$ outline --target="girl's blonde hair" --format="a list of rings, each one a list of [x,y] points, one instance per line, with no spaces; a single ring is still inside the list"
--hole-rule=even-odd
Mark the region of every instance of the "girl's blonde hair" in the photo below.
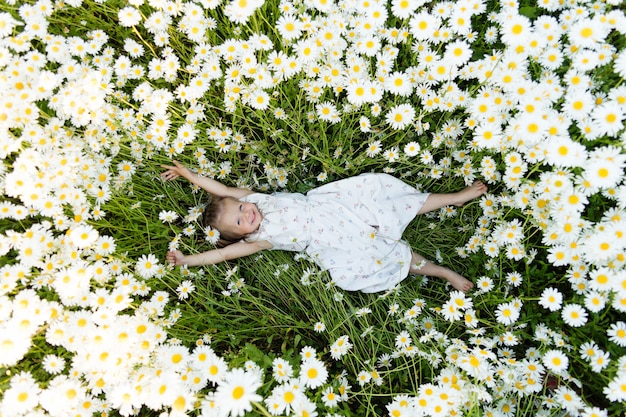
[[[247,235],[239,234],[219,227],[219,220],[223,211],[223,203],[225,199],[230,199],[238,201],[232,197],[210,196],[210,199],[203,212],[203,223],[204,227],[210,226],[210,227],[219,231],[220,237],[216,245],[217,247],[221,248],[237,242],[247,237]]]

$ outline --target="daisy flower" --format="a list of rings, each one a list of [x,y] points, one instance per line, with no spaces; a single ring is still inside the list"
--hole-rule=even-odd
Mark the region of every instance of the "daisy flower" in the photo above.
[[[302,21],[295,16],[289,13],[285,13],[279,18],[275,25],[280,34],[282,38],[288,41],[297,39],[301,36],[302,32]]]
[[[615,240],[614,234],[606,229],[594,233],[587,236],[587,240],[583,242],[584,256],[591,262],[601,262],[616,256],[621,251],[620,246]]]
[[[247,97],[246,102],[248,104],[253,108],[257,110],[264,110],[268,108],[270,104],[270,97],[268,93],[263,90],[259,88],[255,88],[254,90],[250,92],[249,96]]]
[[[598,373],[608,366],[610,362],[610,356],[609,352],[605,352],[600,350],[590,359],[590,364],[592,371]]]
[[[382,146],[381,141],[377,140],[368,144],[368,147],[366,152],[368,157],[372,158],[381,152],[382,148]]]
[[[586,360],[590,360],[600,351],[598,345],[593,341],[589,341],[584,343],[579,347],[579,355],[580,353],[582,359]]]
[[[71,229],[68,234],[70,242],[79,248],[86,248],[90,246],[98,239],[99,235],[98,231],[93,228],[91,225],[81,224]]]
[[[300,356],[303,362],[307,360],[316,358],[317,354],[317,352],[313,347],[309,346],[306,346],[302,348],[300,352]]]
[[[312,389],[314,389],[324,384],[328,377],[328,372],[323,362],[317,359],[313,358],[312,359],[308,359],[302,363],[300,371],[300,380],[303,385]]]
[[[510,272],[506,274],[506,278],[505,276],[507,282],[514,287],[518,287],[522,283],[523,279],[522,275],[518,272],[514,271],[515,272]]]
[[[322,400],[325,406],[329,408],[331,408],[336,407],[338,403],[340,400],[340,396],[335,393],[334,389],[331,385],[322,391]]]
[[[209,226],[208,226],[204,229],[205,239],[205,240],[214,245],[215,243],[216,245],[220,238],[220,232],[216,229],[213,228]]]
[[[195,290],[195,287],[191,280],[186,280],[181,282],[181,284],[177,287],[176,292],[178,293],[178,297],[180,300],[184,300],[188,298],[191,293]]]
[[[585,175],[592,187],[598,187],[607,188],[615,186],[622,178],[625,164],[625,158],[616,147],[605,147],[601,148],[596,148],[585,165]]]
[[[611,27],[600,21],[600,18],[583,18],[572,24],[569,28],[567,36],[571,44],[574,45],[585,48],[593,48],[603,41],[609,32]]]
[[[387,91],[393,94],[401,96],[406,96],[410,95],[413,90],[413,85],[411,79],[409,75],[403,72],[393,72],[385,78],[383,85],[386,90]]]
[[[549,370],[557,374],[567,370],[569,363],[569,359],[562,351],[557,349],[553,349],[546,352],[542,357],[542,362],[545,367]]]
[[[626,401],[626,389],[623,388],[626,386],[626,372],[621,372],[603,389],[603,393],[609,401],[614,402]]]
[[[341,121],[341,117],[339,116],[339,112],[334,104],[328,101],[326,101],[316,105],[316,112],[319,118],[320,119],[329,122],[333,124],[337,123]]]
[[[273,365],[272,372],[273,377],[277,382],[282,383],[287,382],[293,375],[293,368],[290,363],[285,360],[281,358],[274,358],[272,365]]]
[[[3,409],[10,410],[12,414],[19,415],[26,415],[31,412],[35,413],[34,408],[39,404],[39,396],[41,392],[37,382],[30,373],[23,371],[11,377],[9,388],[4,391],[2,402]]]
[[[230,371],[225,374],[224,379],[217,388],[215,394],[216,403],[219,404],[220,410],[224,412],[229,412],[231,416],[242,416],[247,412],[252,411],[252,403],[261,401],[262,397],[256,393],[256,390],[261,387],[261,380],[260,376],[256,371],[248,372],[243,369],[238,368]]]
[[[584,305],[586,309],[593,313],[597,313],[604,309],[608,300],[608,296],[604,293],[597,291],[591,290],[585,294]]]
[[[404,148],[404,152],[407,156],[412,157],[418,155],[421,149],[420,144],[414,141],[410,141],[412,142],[407,143]]]
[[[130,38],[128,38],[124,40],[124,50],[129,54],[131,58],[137,58],[141,57],[144,53],[144,49],[143,45],[142,45],[136,41]]]
[[[306,396],[302,390],[302,386],[298,383],[292,380],[276,387],[272,391],[269,397],[267,397],[264,401],[268,409],[272,415],[280,415],[284,414],[289,415],[293,410],[294,405],[303,401],[306,400]]]
[[[137,273],[143,278],[150,278],[156,275],[159,271],[161,267],[158,258],[152,254],[142,255],[137,262],[135,268]]]
[[[384,150],[383,156],[387,161],[391,163],[396,162],[400,155],[399,150],[397,147],[392,147],[392,148],[385,151]]]
[[[359,120],[359,127],[362,132],[367,133],[371,131],[371,123],[368,117],[366,116],[361,116]]]
[[[518,307],[512,302],[505,303],[499,304],[496,310],[496,320],[500,323],[505,325],[509,325],[515,323],[519,317],[520,311]]]
[[[488,277],[484,276],[481,276],[477,281],[477,288],[480,292],[485,293],[489,292],[490,291],[494,288],[494,284],[492,279]]]
[[[520,15],[516,15],[502,14],[507,17],[502,19],[504,20],[500,22],[501,26],[500,32],[502,41],[507,44],[514,47],[525,45],[532,31],[532,24],[527,17]]]
[[[581,305],[575,304],[569,304],[564,306],[561,312],[561,316],[565,323],[573,327],[579,327],[584,325],[587,321],[588,316],[586,311]]]
[[[48,354],[43,358],[42,364],[46,372],[53,375],[61,373],[65,367],[65,360],[57,355],[52,354]]]
[[[274,117],[279,120],[285,120],[287,117],[285,110],[279,107],[276,107],[273,111]]]
[[[579,143],[573,141],[565,136],[558,136],[550,138],[546,143],[541,145],[544,150],[544,154],[546,163],[562,167],[580,167],[584,166],[588,156],[586,147]]]
[[[584,405],[582,400],[576,392],[572,389],[568,387],[564,386],[559,386],[554,394],[554,398],[557,404],[559,404],[563,409],[572,414],[578,414],[579,411]]]
[[[324,332],[326,328],[326,327],[325,323],[321,322],[318,322],[314,324],[314,331],[318,333]]]
[[[141,14],[136,8],[131,6],[128,6],[123,8],[118,11],[118,17],[120,25],[125,27],[129,27],[136,26],[141,20]]]
[[[408,346],[412,343],[412,339],[408,331],[404,330],[403,330],[396,336],[395,341],[395,347],[399,349],[404,348]]]
[[[587,118],[594,106],[595,101],[591,93],[586,88],[574,88],[568,90],[568,94],[564,97],[564,101],[562,105],[562,111],[564,116],[577,121],[581,121]]]
[[[264,1],[262,0],[249,0],[245,1],[233,0],[224,7],[224,13],[230,20],[232,22],[243,25],[247,22],[249,18],[257,9],[263,5]]]
[[[399,313],[400,311],[400,307],[398,303],[394,303],[390,305],[388,311],[388,315],[393,316]]]
[[[188,225],[184,228],[183,229],[183,234],[185,234],[187,236],[192,236],[195,232],[195,228],[192,224]]]
[[[338,360],[346,354],[351,348],[353,344],[349,340],[349,336],[345,335],[340,337],[331,345],[330,350],[331,357],[335,360]]]
[[[596,121],[601,133],[611,136],[616,136],[618,132],[624,129],[623,121],[625,117],[624,111],[623,111],[621,106],[616,102],[608,102],[594,108],[591,113],[591,118]]]
[[[392,14],[400,19],[405,19],[409,18],[412,14],[419,6],[419,2],[415,1],[399,0],[391,0],[391,10]]]
[[[608,413],[607,411],[594,406],[584,406],[581,412],[581,417],[608,417]]]
[[[410,32],[416,40],[421,41],[432,39],[433,35],[440,27],[441,23],[439,18],[425,11],[421,11],[418,13],[413,15],[410,20],[409,23]]]
[[[403,129],[412,123],[415,117],[415,110],[411,104],[405,103],[392,107],[389,111],[386,116],[386,122],[394,129],[399,130]]]
[[[555,288],[550,287],[544,289],[540,298],[539,303],[541,306],[551,311],[558,311],[561,307],[562,302],[563,298],[562,294]]]
[[[365,371],[360,371],[357,376],[357,380],[360,386],[363,386],[371,380],[372,376],[371,377],[371,372]]]
[[[439,311],[443,316],[446,320],[451,322],[460,320],[463,316],[463,310],[456,305],[455,303],[449,300],[441,306],[443,307]],[[406,313],[405,316],[406,318]]]
[[[384,90],[382,84],[376,81],[359,79],[354,83],[349,84],[347,88],[347,100],[352,104],[358,107],[366,103],[375,103],[381,100]]]
[[[316,411],[317,405],[313,402],[303,395],[303,397],[300,401],[294,402],[293,407],[293,416],[312,416],[316,415]]]
[[[165,223],[171,223],[177,220],[179,216],[178,215],[175,211],[169,210],[162,210],[159,214],[159,220],[160,220]]]
[[[607,331],[608,336],[610,341],[615,343],[621,347],[626,347],[626,323],[621,321],[615,322],[617,323],[612,323]]]

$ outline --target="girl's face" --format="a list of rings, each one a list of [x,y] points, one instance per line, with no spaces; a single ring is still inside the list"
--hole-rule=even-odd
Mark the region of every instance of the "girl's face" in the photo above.
[[[219,219],[219,225],[218,229],[224,229],[229,231],[234,234],[244,236],[254,232],[258,229],[263,218],[255,203],[244,202],[231,198],[225,198],[222,202],[223,206]]]

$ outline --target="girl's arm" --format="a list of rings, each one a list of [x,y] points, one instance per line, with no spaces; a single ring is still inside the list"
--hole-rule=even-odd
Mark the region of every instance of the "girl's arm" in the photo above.
[[[160,175],[162,179],[167,181],[182,177],[213,195],[224,197],[232,197],[238,199],[253,193],[253,191],[235,187],[230,187],[210,178],[201,176],[194,173],[174,159],[174,166],[164,165],[161,166],[167,170]]]
[[[185,255],[180,251],[171,251],[167,253],[166,258],[167,262],[178,266],[183,265],[191,266],[210,265],[254,254],[262,250],[272,248],[272,244],[266,241],[250,242],[241,241],[227,246],[223,248],[211,250],[201,253],[190,255]]]

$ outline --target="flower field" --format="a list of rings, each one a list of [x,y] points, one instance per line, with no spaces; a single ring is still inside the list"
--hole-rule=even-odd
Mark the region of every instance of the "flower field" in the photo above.
[[[0,10],[0,417],[157,416],[618,416],[626,406],[626,15],[621,0],[461,0],[457,1],[383,0],[4,0]],[[213,248],[214,231],[203,228],[200,219],[207,196],[183,181],[163,182],[158,175],[175,158],[203,175],[259,191],[307,191],[326,182],[366,172],[387,172],[424,191],[451,193],[480,178],[490,191],[476,201],[415,218],[404,237],[417,252],[472,279],[476,288],[466,295],[428,277],[410,277],[386,293],[370,294],[343,292],[305,256],[275,251],[203,268],[172,267],[164,261],[168,248],[193,253]]]

